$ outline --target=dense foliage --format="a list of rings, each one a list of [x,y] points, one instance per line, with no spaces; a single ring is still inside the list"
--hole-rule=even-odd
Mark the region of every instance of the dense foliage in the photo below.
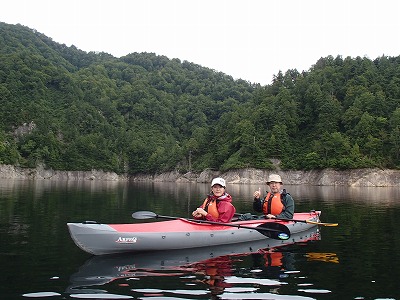
[[[242,80],[235,80],[230,76],[196,64],[150,53],[132,53],[118,59],[107,53],[84,52],[73,46],[60,45],[41,33],[23,26],[0,23],[0,163],[31,167],[41,164],[57,170],[81,170],[100,169],[122,173],[153,173],[176,169],[183,172],[208,168],[224,170],[248,167],[272,168],[271,158],[281,159],[281,167],[288,169],[349,168],[373,167],[398,168],[400,164],[400,57],[358,58],[323,57],[306,72],[300,73],[295,69],[277,73],[271,85],[263,86]]]

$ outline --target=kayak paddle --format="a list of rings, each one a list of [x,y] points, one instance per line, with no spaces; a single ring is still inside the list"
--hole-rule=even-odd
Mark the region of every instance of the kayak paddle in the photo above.
[[[323,226],[337,226],[340,224],[336,223],[326,223],[314,221],[308,220],[298,220],[294,219],[278,218],[274,218],[277,220],[287,221],[300,222],[305,223],[318,225]]]
[[[286,240],[290,238],[290,230],[285,225],[277,223],[272,222],[264,223],[255,227],[246,226],[239,224],[225,223],[203,220],[192,219],[176,217],[159,215],[153,212],[149,211],[137,211],[132,214],[133,219],[148,219],[152,218],[173,219],[182,219],[193,222],[210,224],[223,226],[227,226],[246,229],[255,230],[267,237],[274,239],[281,240]]]
[[[313,224],[321,226],[329,226],[331,227],[340,225],[337,223],[326,223],[309,220],[299,220],[295,219],[279,218],[274,218],[272,219],[284,221],[300,222],[304,223]],[[242,214],[235,213],[235,216],[240,216],[245,215],[249,217],[253,217],[257,219],[261,218],[259,217],[263,218],[265,216],[251,215],[250,213]]]

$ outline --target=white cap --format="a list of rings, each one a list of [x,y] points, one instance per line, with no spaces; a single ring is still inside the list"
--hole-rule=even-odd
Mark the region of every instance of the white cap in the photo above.
[[[217,177],[219,178],[215,178],[212,180],[211,187],[212,187],[216,184],[220,185],[225,188],[226,186],[225,180],[223,178]]]
[[[268,178],[267,184],[269,185],[271,181],[272,182],[277,182],[283,184],[280,176],[276,174],[270,174]]]

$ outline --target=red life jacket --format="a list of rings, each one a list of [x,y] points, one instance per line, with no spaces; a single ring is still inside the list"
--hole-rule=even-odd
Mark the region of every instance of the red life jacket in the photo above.
[[[263,212],[266,216],[268,214],[276,215],[280,214],[283,211],[284,207],[281,197],[281,193],[277,193],[272,195],[270,191],[265,198],[264,200],[263,207]]]
[[[219,213],[217,207],[217,202],[215,199],[211,200],[208,198],[206,198],[203,203],[201,207],[202,208],[210,214],[216,219],[218,219],[219,215]]]

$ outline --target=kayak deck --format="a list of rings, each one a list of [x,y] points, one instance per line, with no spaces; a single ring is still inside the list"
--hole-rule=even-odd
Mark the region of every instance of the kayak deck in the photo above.
[[[238,221],[227,223],[230,226],[225,226],[224,223],[216,224],[202,223],[194,221],[189,220],[184,218],[179,218],[175,220],[162,221],[162,230],[160,230],[160,222],[139,223],[125,224],[107,224],[118,232],[161,232],[159,231],[168,232],[176,232],[206,230],[224,230],[228,229],[232,225],[243,225],[251,227],[255,227],[261,224],[270,222],[279,223],[287,225],[295,222],[280,221],[269,219],[270,220],[263,219],[242,221]],[[293,219],[319,221],[320,212],[310,213],[295,213]],[[185,222],[185,226],[182,226],[182,222]]]

